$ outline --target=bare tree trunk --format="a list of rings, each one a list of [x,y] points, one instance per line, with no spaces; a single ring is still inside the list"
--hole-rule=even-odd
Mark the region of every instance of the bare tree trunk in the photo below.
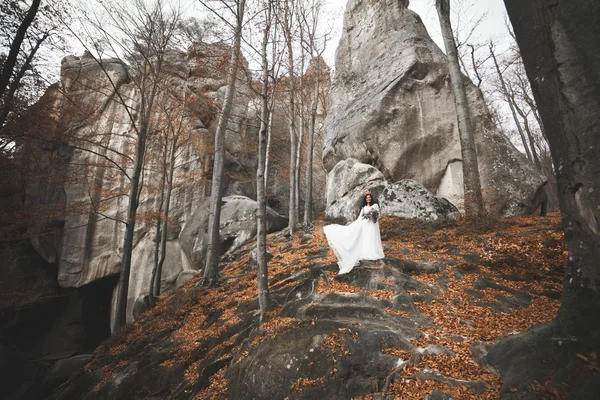
[[[513,104],[515,110],[523,120],[523,128],[527,136],[529,143],[533,160],[537,167],[541,170],[541,166],[539,157],[536,149],[535,140],[529,126],[529,123],[527,115],[518,105],[513,92],[510,97]]]
[[[303,105],[301,100],[300,111],[300,120],[299,133],[295,163],[295,182],[296,202],[294,208],[296,215],[296,221],[300,223],[300,213],[299,209],[300,199],[300,186],[301,172],[300,165],[301,159],[302,147],[304,136],[305,127],[303,111]],[[302,93],[302,90],[299,92]]]
[[[221,203],[222,181],[224,173],[225,150],[224,143],[224,135],[228,123],[234,95],[240,58],[241,37],[242,33],[245,3],[245,0],[238,0],[237,3],[236,27],[229,68],[228,79],[228,84],[221,112],[219,118],[215,135],[215,148],[211,194],[210,211],[208,231],[208,244],[205,268],[203,276],[202,284],[208,286],[214,284],[218,279],[218,266],[220,246],[220,221]]]
[[[486,213],[481,188],[474,134],[474,128],[471,119],[466,93],[464,80],[460,68],[450,20],[450,11],[449,0],[436,0],[436,7],[439,18],[449,64],[450,77],[455,100],[461,148],[464,191],[464,202],[466,217],[484,217]]]
[[[288,53],[289,83],[290,87],[289,100],[289,113],[290,117],[289,124],[290,146],[290,190],[288,226],[291,235],[295,233],[297,222],[296,217],[297,213],[295,209],[296,201],[296,160],[297,142],[295,122],[295,95],[296,97],[294,68],[293,47],[291,27],[292,23],[291,14],[289,4],[290,0],[285,0],[284,5],[284,34],[286,38],[286,42]]]
[[[262,59],[262,74],[263,86],[261,96],[261,119],[259,133],[259,145],[257,175],[257,200],[258,204],[257,217],[257,279],[259,307],[261,316],[261,323],[264,319],[264,316],[268,309],[269,304],[268,277],[268,267],[266,243],[267,224],[266,223],[266,194],[265,187],[266,153],[267,147],[266,139],[268,127],[269,111],[268,103],[269,85],[269,74],[267,54],[267,46],[270,33],[271,24],[272,2],[269,0],[267,4],[266,16],[261,53]]]
[[[136,144],[135,160],[133,173],[130,185],[129,198],[129,203],[126,224],[126,229],[123,246],[122,264],[118,287],[117,301],[114,331],[117,331],[126,324],[126,315],[130,273],[136,220],[136,214],[139,203],[139,187],[142,168],[144,162],[148,125],[146,120],[141,125]]]
[[[170,205],[171,201],[173,184],[176,156],[178,135],[174,136],[170,152],[169,173],[167,181],[167,191],[165,199],[163,222],[161,229],[161,237],[160,244],[161,248],[160,253],[160,259],[157,266],[156,275],[154,282],[154,294],[156,297],[160,296],[161,291],[160,291],[162,275],[162,270],[166,256],[166,246],[168,235],[168,222],[170,211]]]
[[[596,0],[574,0],[562,2],[551,0],[504,0],[522,55],[527,74],[546,132],[557,176],[559,200],[568,252],[563,283],[564,288],[561,306],[556,319],[545,325],[535,327],[522,334],[503,340],[491,349],[487,358],[503,376],[504,382],[500,394],[504,398],[540,398],[552,393],[560,393],[560,398],[593,399],[599,394],[598,374],[596,358],[600,350],[600,279],[600,208],[600,159],[597,154],[600,141],[600,46],[600,3]],[[535,382],[541,383],[543,393],[535,393]],[[589,369],[589,374],[581,372]]]
[[[271,105],[269,109],[268,119],[267,126],[267,142],[266,146],[265,165],[264,177],[265,193],[266,194],[268,190],[268,182],[269,168],[270,150],[271,146],[272,128],[273,116],[274,112],[273,107],[274,103],[275,102],[271,101]],[[274,96],[274,94],[271,95]]]
[[[467,45],[471,51],[470,53],[472,66],[476,76],[477,80],[477,87],[480,88],[483,80],[480,74],[475,58],[475,47],[471,44],[467,44]]]
[[[275,91],[276,87],[273,83],[271,90],[268,122],[267,129],[267,140],[265,162],[264,180],[265,184],[265,195],[268,195],[268,186],[269,166],[271,142],[273,122],[273,118],[275,111],[274,104],[275,106]],[[277,46],[277,36],[278,30],[275,29],[272,42],[272,49],[271,53],[273,69],[273,75],[277,77],[279,68],[275,69],[276,64],[281,65],[279,53]]]
[[[4,62],[2,68],[0,75],[0,98],[2,98],[7,87],[8,87],[10,79],[13,73],[21,47],[23,41],[26,33],[34,19],[38,11],[41,0],[33,0],[33,1],[28,11],[16,32],[10,48],[9,53]]]
[[[208,174],[210,166],[210,157],[209,155],[205,155],[203,160],[202,175],[202,185],[201,192],[203,197],[207,197],[208,196],[207,191]]]
[[[521,138],[524,149],[529,160],[533,161],[532,155],[527,144],[527,142],[521,126],[515,111],[515,106],[513,103],[514,99],[510,95],[506,85],[497,61],[494,51],[493,45],[490,43],[489,47],[490,51],[499,79],[504,96],[508,104],[512,114],[513,120],[517,128]]]
[[[314,90],[315,90],[313,101],[311,106],[310,121],[308,144],[306,181],[306,197],[304,211],[304,225],[309,227],[312,223],[312,210],[313,204],[312,200],[313,172],[314,138],[315,134],[316,118],[318,108],[321,73],[321,57],[319,57],[317,67],[317,76]]]
[[[142,176],[149,125],[158,84],[156,75],[150,86],[150,93],[147,97],[142,93],[147,89],[146,82],[150,77],[144,76],[142,80],[141,89],[141,98],[140,111],[141,119],[137,136],[135,157],[129,197],[129,203],[126,224],[126,230],[124,239],[121,272],[118,286],[117,301],[114,331],[117,331],[126,324],[126,317],[129,282],[131,266],[137,209],[139,205],[139,197],[141,189],[140,184],[140,179]],[[160,72],[162,65],[162,57],[158,57],[157,65],[154,68],[155,73]],[[143,69],[143,73],[147,73],[147,66]]]
[[[160,260],[156,263],[155,274],[152,280],[151,290],[156,298],[161,295],[161,287],[162,271],[166,255],[166,247],[168,236],[168,228],[173,185],[174,181],[174,172],[176,168],[177,152],[185,114],[185,110],[187,95],[187,79],[183,91],[181,110],[178,123],[175,127],[172,123],[172,120],[169,120],[169,126],[172,129],[167,130],[166,138],[169,138],[168,131],[172,130],[172,139],[170,151],[170,157],[168,166],[169,170],[167,181],[167,187],[166,191],[163,218],[161,229],[160,244]],[[166,169],[166,156],[163,162]],[[162,185],[164,188],[164,181]]]
[[[149,303],[152,307],[156,303],[155,292],[154,288],[156,279],[156,275],[158,268],[160,252],[160,245],[162,220],[158,217],[156,225],[155,245],[154,254],[154,263],[150,282],[150,286],[148,294]],[[167,165],[166,163],[168,150],[167,147],[167,135],[165,135],[165,143],[162,163],[163,169],[161,177],[160,188],[161,191],[159,203],[158,212],[162,213],[164,207],[165,188],[165,184],[167,172]]]
[[[538,124],[539,128],[546,143],[548,142],[545,132],[544,128],[543,123],[540,117],[537,106],[534,100],[528,93],[528,88],[531,88],[530,84],[520,75],[522,74],[517,74],[517,78],[519,79],[519,85],[523,94],[523,98],[528,105],[532,112]]]
[[[305,43],[304,34],[305,30],[302,26],[302,12],[303,4],[299,3],[300,8],[296,14],[297,21],[300,27],[299,31],[300,49],[300,62],[299,97],[299,130],[295,169],[295,180],[296,202],[294,208],[296,215],[296,221],[300,223],[300,190],[302,150],[306,124],[305,116],[306,114],[304,96],[305,98],[305,69],[306,53],[304,43]]]
[[[27,71],[30,67],[33,60],[43,42],[50,36],[46,32],[36,43],[34,47],[27,56],[25,61],[15,77],[8,87],[8,91],[4,97],[1,105],[0,106],[0,129],[3,127],[10,112],[16,92],[20,88],[21,81]],[[3,97],[0,94],[0,99]]]

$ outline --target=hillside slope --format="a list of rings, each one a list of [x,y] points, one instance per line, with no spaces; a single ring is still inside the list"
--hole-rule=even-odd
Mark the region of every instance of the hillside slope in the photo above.
[[[553,319],[559,307],[566,250],[558,214],[547,218],[515,217],[477,228],[463,223],[435,225],[387,217],[380,222],[387,258],[381,261],[362,263],[348,275],[336,276],[337,265],[323,235],[321,221],[310,231],[290,238],[281,232],[269,235],[269,252],[274,255],[269,264],[271,294],[274,306],[262,330],[258,329],[255,270],[249,261],[250,244],[221,262],[223,285],[212,289],[197,288],[192,280],[183,289],[165,294],[158,305],[97,348],[92,361],[53,394],[51,399],[190,399],[327,398],[331,399],[376,398],[383,393],[403,399],[420,399],[433,392],[432,399],[444,393],[460,399],[497,399],[502,381],[483,360],[489,343]]]

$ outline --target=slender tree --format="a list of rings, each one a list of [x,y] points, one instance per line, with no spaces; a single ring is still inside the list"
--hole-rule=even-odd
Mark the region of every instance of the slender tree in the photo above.
[[[245,0],[236,0],[233,8],[235,19],[235,27],[227,80],[227,86],[222,108],[218,120],[215,136],[215,146],[210,203],[210,211],[208,231],[208,241],[206,261],[202,282],[206,287],[216,283],[218,279],[218,268],[220,245],[220,219],[225,157],[224,138],[232,107],[241,55],[241,45],[245,4]]]
[[[27,31],[36,17],[41,1],[42,0],[33,0],[29,9],[18,28],[10,47],[9,53],[3,63],[0,75],[0,98],[3,97],[17,64],[17,58],[21,50],[21,46],[26,36]]]
[[[523,123],[523,131],[528,141],[528,157],[529,155],[532,157],[532,161],[541,169],[540,163],[539,156],[538,156],[534,137],[529,125],[529,116],[527,112],[520,107],[516,97],[517,97],[515,91],[510,87],[506,90],[513,108],[516,113],[520,116]]]
[[[533,161],[533,157],[526,140],[525,135],[522,128],[515,109],[514,98],[510,94],[504,79],[502,72],[500,68],[495,54],[493,43],[489,43],[489,48],[490,54],[493,60],[494,64],[505,100],[506,100],[509,106],[513,120],[521,138],[523,147],[524,147],[527,156],[530,161]]]
[[[318,27],[321,16],[322,0],[311,0],[308,7],[304,7],[300,10],[301,20],[301,27],[306,31],[305,35],[305,39],[302,44],[307,47],[307,51],[311,56],[311,62],[316,63],[315,69],[310,77],[313,83],[310,87],[313,96],[310,102],[308,137],[308,145],[306,157],[306,183],[304,209],[304,217],[303,224],[310,227],[312,223],[313,193],[313,162],[316,126],[316,122],[321,96],[321,89],[322,72],[325,67],[322,55],[326,47],[328,36],[326,32],[321,39],[317,37],[318,33]]]
[[[267,224],[265,179],[267,140],[267,134],[269,119],[269,67],[267,49],[270,35],[273,9],[272,0],[267,0],[265,6],[265,18],[261,51],[262,84],[261,99],[260,127],[259,132],[258,163],[256,180],[257,188],[257,200],[258,204],[257,217],[257,273],[258,295],[259,305],[262,321],[269,305],[268,276],[268,267],[266,243]]]
[[[291,0],[284,0],[282,28],[287,48],[289,80],[289,126],[290,148],[290,166],[289,171],[290,187],[288,225],[290,234],[295,234],[297,222],[296,198],[298,194],[296,191],[296,178],[297,174],[296,165],[296,156],[298,143],[295,120],[296,110],[296,91],[294,67],[293,16],[293,8],[290,6]]]
[[[141,173],[144,160],[150,122],[153,110],[153,105],[158,87],[157,75],[151,79],[155,81],[149,85],[146,80],[149,77],[143,77],[141,91],[149,90],[149,97],[142,96],[139,108],[140,118],[136,144],[133,171],[130,186],[126,228],[123,247],[122,267],[119,282],[117,301],[117,311],[115,319],[115,331],[125,325],[129,284],[137,210],[139,205],[139,194]],[[153,55],[156,59],[149,59],[143,63],[143,72],[150,68],[156,72],[161,72],[164,57],[172,32],[173,26],[167,27],[168,22],[163,19],[162,12],[157,6],[154,13],[147,13],[146,18],[150,32],[148,45],[156,45],[157,52]],[[153,38],[155,28],[163,31],[159,38]],[[159,39],[154,44],[151,39]]]
[[[448,60],[450,79],[455,100],[461,148],[464,191],[464,204],[467,217],[482,217],[486,215],[481,188],[477,156],[474,135],[474,127],[472,123],[467,99],[464,79],[460,69],[450,18],[450,0],[436,0],[436,8],[438,13]]]
[[[163,169],[162,180],[160,187],[161,193],[159,213],[160,211],[160,216],[159,220],[160,226],[157,230],[157,243],[155,253],[155,263],[152,274],[149,297],[151,304],[160,293],[162,274],[162,270],[166,257],[166,249],[168,234],[170,211],[174,181],[178,151],[182,144],[182,137],[186,128],[186,113],[185,111],[187,99],[187,80],[186,80],[180,102],[180,106],[173,108],[169,106],[170,101],[174,101],[170,96],[166,99],[167,107],[162,107],[162,112],[166,125],[164,129]]]
[[[275,111],[276,86],[275,81],[271,87],[270,96],[269,115],[267,125],[267,139],[264,176],[265,187],[265,191],[268,192],[270,152],[273,129],[273,122]],[[272,29],[272,45],[271,50],[272,76],[274,80],[279,76],[279,71],[282,65],[281,60],[283,56],[283,52],[278,50],[278,39],[279,29]]]
[[[161,255],[160,251],[161,249],[161,239],[162,237],[161,230],[163,223],[162,218],[158,217],[156,220],[156,224],[154,256],[154,265],[152,271],[150,282],[150,286],[148,294],[149,304],[154,307],[157,295],[155,288],[157,279],[156,276],[158,270],[158,266]],[[164,144],[162,147],[162,168],[159,186],[160,194],[158,205],[159,214],[164,209],[165,187],[168,167],[167,163],[168,155],[168,142],[165,134]],[[160,281],[159,277],[158,281]],[[159,289],[160,285],[158,285]]]
[[[559,200],[568,252],[564,278],[564,290],[558,315],[552,322],[501,342],[491,349],[487,358],[502,374],[504,382],[500,395],[507,398],[532,398],[545,395],[528,393],[535,390],[534,382],[551,387],[545,393],[557,393],[561,398],[588,399],[596,398],[599,391],[596,358],[600,351],[600,280],[600,208],[600,159],[597,154],[600,141],[600,49],[597,45],[600,41],[600,2],[593,0],[575,0],[560,2],[549,0],[504,0],[509,15],[548,140],[557,177]]]
[[[315,59],[317,64],[314,88],[314,95],[312,101],[310,112],[310,120],[308,140],[307,160],[306,167],[306,187],[305,191],[306,197],[304,205],[304,215],[303,226],[312,226],[313,190],[313,163],[314,147],[316,123],[317,112],[319,103],[319,97],[320,83],[322,71],[322,59],[320,55]]]

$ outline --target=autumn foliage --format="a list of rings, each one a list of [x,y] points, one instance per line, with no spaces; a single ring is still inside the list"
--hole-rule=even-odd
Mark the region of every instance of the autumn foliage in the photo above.
[[[434,224],[388,217],[382,217],[381,226],[386,256],[417,261],[443,261],[449,266],[445,271],[412,276],[423,284],[440,289],[440,295],[431,301],[420,301],[416,293],[412,295],[418,310],[411,313],[387,307],[384,312],[408,319],[418,312],[432,322],[420,328],[422,336],[410,342],[419,349],[434,344],[443,346],[450,351],[437,355],[426,353],[419,357],[404,349],[384,348],[382,352],[410,361],[386,389],[389,396],[405,399],[421,399],[436,389],[460,399],[499,399],[500,378],[474,361],[471,346],[475,341],[488,342],[523,331],[534,325],[553,320],[559,307],[566,252],[559,216],[554,214],[550,218],[518,217],[498,221],[485,226],[474,226],[463,222]],[[393,290],[364,290],[338,280],[334,255],[328,248],[322,232],[323,222],[318,222],[310,235],[300,234],[290,239],[279,232],[268,236],[268,251],[275,256],[269,262],[271,291],[276,304],[268,314],[262,330],[257,326],[256,273],[248,261],[251,244],[222,259],[221,268],[225,283],[219,287],[207,289],[195,287],[195,281],[189,281],[183,289],[163,295],[158,305],[98,348],[92,362],[63,389],[63,395],[84,382],[93,382],[93,390],[116,378],[131,364],[146,358],[148,349],[152,348],[154,369],[167,374],[179,369],[181,379],[174,379],[172,387],[160,393],[166,398],[176,397],[175,392],[198,398],[228,398],[227,371],[230,365],[240,362],[258,346],[296,328],[313,322],[279,315],[285,303],[293,300],[296,281],[290,278],[295,273],[314,270],[317,263],[325,276],[315,282],[314,293],[353,292],[384,300],[394,297]],[[358,334],[350,328],[329,333],[320,347],[338,361],[347,355],[346,344],[357,339]],[[527,292],[530,297],[530,306],[516,306],[508,312],[494,312],[484,304],[518,292]],[[325,385],[330,376],[299,376],[289,385],[290,395]],[[474,393],[467,384],[452,385],[436,380],[422,380],[420,373],[434,371],[457,380],[484,382],[485,391]],[[289,250],[281,251],[282,241],[291,243]],[[379,392],[375,392],[361,398],[372,398]]]

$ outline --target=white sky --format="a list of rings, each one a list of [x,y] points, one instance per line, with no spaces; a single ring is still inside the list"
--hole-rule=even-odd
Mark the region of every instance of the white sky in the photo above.
[[[506,49],[508,44],[508,35],[505,23],[505,8],[503,0],[450,0],[451,6],[453,29],[459,27],[464,32],[468,31],[475,21],[486,15],[475,31],[469,42],[485,43],[493,39],[499,54]],[[342,30],[343,16],[348,0],[324,0],[325,6],[321,23],[321,29],[326,30],[329,25],[333,26],[332,36],[328,43],[324,56],[329,66],[334,67],[335,57],[335,52]],[[435,4],[435,0],[410,0],[409,8],[420,15],[430,35],[440,48],[444,50]],[[194,14],[200,13],[200,4],[194,0],[179,0],[183,8]],[[75,54],[82,52],[79,46],[75,45]]]

